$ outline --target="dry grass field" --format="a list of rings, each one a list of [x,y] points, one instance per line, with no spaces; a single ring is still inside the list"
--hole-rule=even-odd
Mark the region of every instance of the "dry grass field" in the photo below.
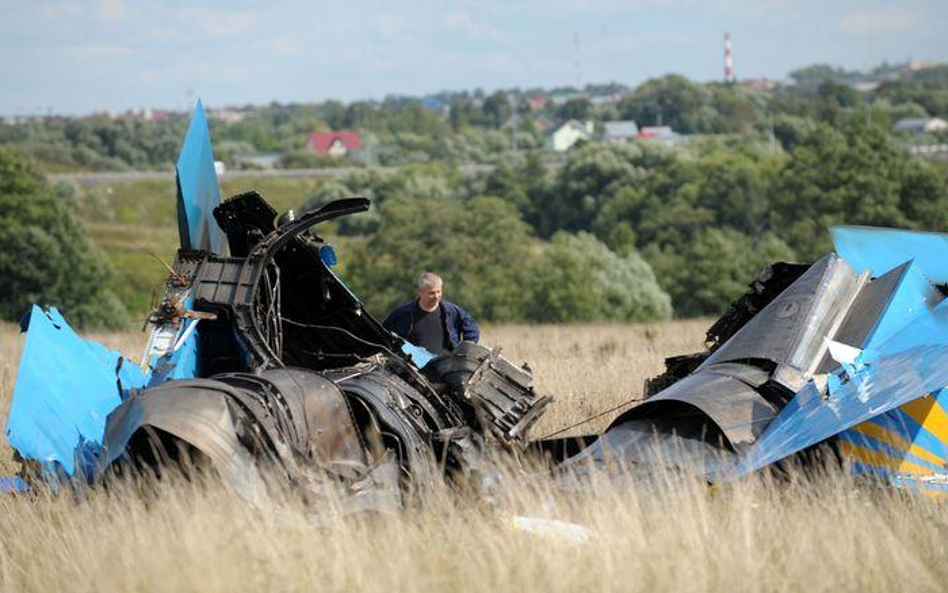
[[[602,483],[579,494],[562,494],[546,478],[523,480],[510,474],[490,500],[445,491],[427,506],[394,516],[349,517],[314,526],[308,510],[287,498],[272,514],[255,511],[214,483],[165,482],[144,496],[131,485],[91,493],[80,500],[67,496],[0,497],[0,590],[178,591],[281,590],[451,591],[518,590],[570,591],[583,590],[942,590],[948,579],[948,510],[941,504],[857,483],[831,470],[822,476],[781,480],[759,476],[713,490],[700,483],[676,480],[653,486]],[[661,370],[662,357],[699,348],[705,323],[676,322],[658,326],[492,327],[485,332],[485,342],[502,346],[509,359],[528,361],[536,374],[539,391],[559,398],[535,434],[541,435],[640,395],[643,380]],[[0,328],[0,395],[4,419],[15,376],[21,338],[8,326]],[[590,530],[582,543],[549,533],[530,533],[514,528],[518,515],[576,523]],[[95,337],[126,352],[137,353],[145,338],[140,334],[113,334]],[[602,429],[609,417],[575,431]],[[4,473],[10,473],[9,448],[4,443]]]

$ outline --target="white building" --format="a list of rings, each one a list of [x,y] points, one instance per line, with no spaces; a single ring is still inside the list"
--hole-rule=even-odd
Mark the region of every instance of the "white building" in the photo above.
[[[609,121],[603,123],[603,132],[601,137],[601,141],[607,143],[618,143],[633,140],[639,135],[639,129],[635,121],[629,120],[621,121]]]
[[[930,118],[905,118],[901,119],[895,123],[892,129],[893,132],[905,132],[917,134],[943,132],[948,130],[948,122],[938,117]]]
[[[569,120],[557,128],[546,140],[545,144],[547,149],[557,152],[564,152],[568,150],[581,140],[588,141],[592,139],[594,132],[594,122],[591,121],[581,122],[577,120]]]

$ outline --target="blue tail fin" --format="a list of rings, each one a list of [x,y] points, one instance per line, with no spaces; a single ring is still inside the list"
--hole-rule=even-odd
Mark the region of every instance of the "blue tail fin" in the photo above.
[[[227,255],[227,246],[226,237],[213,217],[213,210],[221,201],[221,195],[214,166],[213,152],[206,118],[202,102],[199,100],[192,118],[176,165],[177,175],[177,207],[180,244],[182,249],[201,249],[221,255]]]

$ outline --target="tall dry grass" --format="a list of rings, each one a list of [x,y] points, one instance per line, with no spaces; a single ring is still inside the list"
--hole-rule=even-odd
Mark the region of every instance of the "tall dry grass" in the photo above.
[[[165,482],[144,497],[133,484],[95,492],[79,500],[66,496],[0,497],[0,590],[364,590],[368,591],[437,590],[843,590],[942,589],[948,578],[945,507],[928,501],[858,484],[834,471],[821,476],[780,481],[763,475],[713,490],[698,482],[680,479],[652,486],[601,482],[572,495],[555,490],[551,479],[503,480],[490,498],[441,492],[429,505],[394,516],[349,516],[314,527],[308,510],[290,499],[280,501],[276,516],[255,511],[214,483]],[[640,393],[643,378],[660,369],[663,356],[699,346],[703,324],[674,323],[663,326],[595,327],[488,327],[486,341],[503,345],[512,360],[528,359],[537,374],[538,389],[560,396],[543,428],[551,430]],[[591,535],[584,543],[514,529],[514,517],[526,515],[585,525]],[[17,339],[7,330],[0,332],[2,393],[9,397]],[[138,337],[110,336],[113,345],[134,345]]]

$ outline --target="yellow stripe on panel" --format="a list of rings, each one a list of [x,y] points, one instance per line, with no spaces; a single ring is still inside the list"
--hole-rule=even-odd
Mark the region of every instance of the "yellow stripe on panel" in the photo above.
[[[870,421],[854,426],[852,430],[888,444],[896,449],[924,460],[943,467],[946,466],[946,460],[939,456],[913,443],[899,434]]]
[[[925,428],[928,432],[932,434],[942,441],[948,443],[948,415],[932,396],[928,395],[903,405],[900,409]]]
[[[849,457],[861,463],[885,468],[900,473],[904,473],[918,475],[931,475],[935,473],[934,471],[904,459],[897,459],[892,457],[851,443],[846,441],[840,441],[840,451],[845,457]]]

